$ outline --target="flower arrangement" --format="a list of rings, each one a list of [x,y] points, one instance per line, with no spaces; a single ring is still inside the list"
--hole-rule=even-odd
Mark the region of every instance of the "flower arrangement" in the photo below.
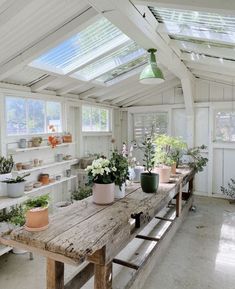
[[[51,148],[55,148],[58,143],[58,138],[56,136],[52,135],[51,134],[48,138],[48,143],[50,144]],[[49,131],[53,133],[57,131],[56,130],[54,126],[55,125],[49,125],[48,130],[49,128]]]
[[[120,190],[121,188],[121,187],[125,182],[125,181],[129,179],[128,160],[126,156],[123,152],[119,153],[118,150],[114,150],[112,153],[112,155],[110,161],[112,165],[113,169],[115,166],[116,170],[114,171],[113,172],[115,185],[119,186]]]
[[[92,164],[85,169],[88,173],[88,184],[90,185],[93,183],[104,184],[108,184],[113,183],[115,178],[114,174],[117,170],[115,166],[107,159],[103,158],[98,158],[93,161]]]
[[[128,150],[126,143],[124,141],[122,149],[122,155],[127,158],[128,164],[128,165],[130,168],[134,168],[136,165],[136,159],[137,158],[133,157],[133,147],[132,143],[129,149],[129,153]]]

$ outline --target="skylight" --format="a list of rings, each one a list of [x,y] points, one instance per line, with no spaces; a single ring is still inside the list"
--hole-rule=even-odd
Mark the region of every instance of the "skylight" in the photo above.
[[[149,8],[159,23],[164,23],[168,34],[174,38],[174,36],[179,36],[187,38],[187,37],[191,38],[200,39],[203,41],[208,41],[225,43],[235,43],[235,17],[231,16],[222,16],[216,13],[200,12],[187,10],[177,9],[150,7]]]

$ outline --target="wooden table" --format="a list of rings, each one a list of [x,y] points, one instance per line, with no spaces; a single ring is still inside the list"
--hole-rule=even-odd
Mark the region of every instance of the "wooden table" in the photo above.
[[[190,180],[192,184],[193,174],[191,170],[185,168],[179,170],[177,175],[174,175],[170,183],[160,185],[157,193],[149,194],[143,193],[140,184],[133,184],[127,188],[127,196],[111,205],[103,206],[93,204],[91,198],[82,201],[76,202],[70,206],[63,209],[50,217],[50,224],[47,230],[40,232],[28,232],[22,227],[15,230],[8,236],[4,235],[0,240],[5,245],[22,248],[42,255],[47,258],[47,289],[78,288],[83,284],[94,274],[94,289],[108,289],[112,288],[112,262],[115,257],[138,233],[154,216],[176,196],[176,214],[179,218],[181,211],[182,187]],[[71,281],[65,285],[64,282],[64,263],[78,265],[85,261],[89,261],[88,265]],[[133,224],[133,217],[135,221]]]

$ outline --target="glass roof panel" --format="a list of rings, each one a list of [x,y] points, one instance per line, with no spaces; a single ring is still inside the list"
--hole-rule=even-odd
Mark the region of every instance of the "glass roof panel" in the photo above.
[[[158,7],[148,7],[153,14],[159,23],[164,23],[167,30],[170,35],[182,36],[186,37],[201,39],[205,41],[209,40],[217,42],[228,43],[235,43],[235,17],[226,15],[226,17],[216,13],[212,13],[187,10],[166,8]]]
[[[146,54],[146,51],[138,46],[135,42],[130,40],[128,44],[120,48],[114,52],[86,66],[82,69],[70,76],[72,76],[79,79],[87,81],[94,79],[95,79],[100,76],[103,80],[102,75],[108,74],[112,71],[116,69],[121,70],[125,69],[126,65],[128,66],[129,63],[133,63],[133,61],[136,61],[140,57]],[[119,67],[121,68],[116,68]]]
[[[72,71],[78,67],[85,64],[88,61],[108,51],[129,40],[129,38],[124,34],[116,27],[105,18],[103,17],[86,27],[86,28],[49,51],[30,63],[31,66],[55,72],[62,74],[66,74]]]

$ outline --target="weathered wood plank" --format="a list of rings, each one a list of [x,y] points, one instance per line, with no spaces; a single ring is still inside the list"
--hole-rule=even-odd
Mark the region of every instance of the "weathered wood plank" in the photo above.
[[[59,262],[49,258],[47,260],[47,289],[64,289],[64,263]]]
[[[182,207],[182,182],[179,187],[179,191],[176,197],[176,217],[179,217],[181,215]]]
[[[112,262],[111,262],[106,265],[103,265],[95,264],[94,277],[94,289],[112,289],[112,268]]]

